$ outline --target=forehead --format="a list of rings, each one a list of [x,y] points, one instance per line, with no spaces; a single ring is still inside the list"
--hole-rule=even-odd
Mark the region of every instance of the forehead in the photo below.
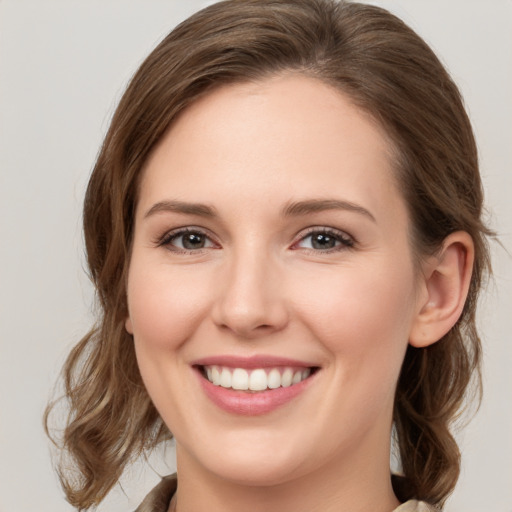
[[[199,99],[184,111],[171,127],[148,159],[141,184],[141,202],[157,201],[164,191],[181,199],[209,202],[221,193],[236,195],[248,205],[265,199],[270,206],[274,200],[302,199],[304,195],[330,196],[335,191],[354,201],[388,202],[390,194],[398,195],[393,169],[393,147],[381,126],[368,114],[355,106],[346,95],[319,80],[301,75],[289,75],[269,78],[258,82],[227,85],[219,88]]]

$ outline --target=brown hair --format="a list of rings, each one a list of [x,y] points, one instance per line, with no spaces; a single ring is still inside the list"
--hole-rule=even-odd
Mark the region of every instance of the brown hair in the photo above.
[[[461,409],[473,375],[479,388],[480,343],[475,324],[476,299],[489,261],[486,237],[490,233],[481,221],[483,197],[474,138],[458,89],[427,44],[401,21],[380,7],[327,0],[230,0],[207,7],[178,26],[152,52],[133,77],[115,113],[90,180],[84,204],[84,230],[90,275],[97,291],[101,313],[98,325],[71,351],[63,371],[69,414],[61,443],[77,470],[72,474],[64,463],[59,474],[69,501],[82,510],[98,503],[118,480],[128,462],[171,436],[155,409],[145,389],[138,370],[132,340],[123,327],[127,313],[125,282],[128,268],[139,177],[147,157],[178,114],[200,96],[223,84],[259,79],[291,70],[315,77],[338,88],[385,127],[395,147],[397,176],[409,209],[413,227],[412,242],[416,255],[434,254],[449,233],[464,229],[474,240],[476,256],[468,298],[459,322],[441,341],[424,349],[408,348],[396,392],[394,422],[404,477],[395,487],[399,499],[419,498],[441,506],[458,479],[460,452],[448,428]]]

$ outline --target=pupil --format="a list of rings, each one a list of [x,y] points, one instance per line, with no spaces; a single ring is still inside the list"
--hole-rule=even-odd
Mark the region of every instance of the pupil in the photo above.
[[[313,248],[318,249],[329,249],[335,247],[335,239],[331,236],[321,233],[316,235],[312,239],[312,244]]]
[[[183,236],[183,247],[187,249],[193,249],[202,248],[204,245],[204,236],[199,234],[194,233],[190,233]]]

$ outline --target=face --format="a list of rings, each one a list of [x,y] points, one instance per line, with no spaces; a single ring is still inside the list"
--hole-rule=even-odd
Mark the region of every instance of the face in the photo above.
[[[195,102],[174,124],[148,160],[141,182],[128,284],[129,315],[125,328],[133,334],[138,362],[148,393],[177,442],[178,465],[194,467],[228,480],[256,485],[283,482],[329,468],[362,468],[381,459],[388,465],[393,395],[410,332],[418,312],[417,285],[408,236],[408,214],[393,176],[391,149],[383,130],[339,92],[316,80],[300,76],[282,76],[256,83],[225,86]]]

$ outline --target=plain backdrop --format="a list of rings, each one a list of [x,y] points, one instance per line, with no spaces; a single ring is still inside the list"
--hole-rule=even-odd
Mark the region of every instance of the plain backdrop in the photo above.
[[[130,76],[145,56],[170,29],[189,14],[211,2],[195,0],[0,0],[0,423],[0,512],[64,512],[72,510],[65,501],[51,464],[49,443],[43,432],[41,417],[66,353],[92,323],[93,293],[85,275],[80,214],[85,185],[110,117]],[[495,280],[483,301],[479,319],[484,339],[485,367],[484,372],[485,394],[482,408],[470,425],[459,437],[464,455],[461,481],[446,508],[447,512],[512,512],[512,340],[512,257],[512,249],[512,0],[384,0],[376,2],[399,15],[426,39],[448,67],[464,95],[478,141],[491,226],[499,232],[503,246],[493,245]],[[158,473],[172,472],[174,465],[172,448],[166,455],[167,468],[159,454],[150,464],[134,466],[99,510],[113,512],[133,510],[144,495],[159,479]]]

